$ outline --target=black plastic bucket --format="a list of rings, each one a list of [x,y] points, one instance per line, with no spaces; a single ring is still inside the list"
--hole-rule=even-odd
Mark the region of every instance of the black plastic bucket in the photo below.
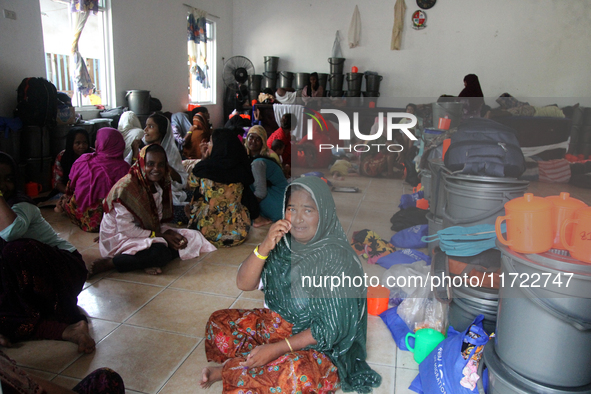
[[[333,74],[343,74],[343,73],[345,58],[341,58],[333,57],[327,59],[330,64],[330,73]]]

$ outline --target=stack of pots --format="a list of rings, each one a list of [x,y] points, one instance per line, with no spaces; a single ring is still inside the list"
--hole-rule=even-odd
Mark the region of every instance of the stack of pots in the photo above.
[[[343,73],[345,58],[332,57],[327,59],[330,65],[330,74],[328,78],[328,81],[330,85],[330,97],[342,97],[344,92],[343,89],[343,81],[345,76]]]
[[[279,57],[269,56],[264,56],[264,62],[265,70],[263,76],[261,90],[264,90],[268,88],[275,90],[277,87],[278,72],[277,74]]]
[[[263,89],[261,89],[263,76],[261,75],[256,74],[252,75],[249,75],[248,79],[249,93],[250,100],[257,100],[259,95],[262,90]]]

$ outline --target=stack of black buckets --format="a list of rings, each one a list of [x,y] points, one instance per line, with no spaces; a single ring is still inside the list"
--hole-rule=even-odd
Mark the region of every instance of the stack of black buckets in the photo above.
[[[343,73],[345,58],[331,57],[328,61],[330,65],[330,73],[328,79],[330,86],[330,97],[342,97],[344,93],[343,88],[343,81],[345,76]]]

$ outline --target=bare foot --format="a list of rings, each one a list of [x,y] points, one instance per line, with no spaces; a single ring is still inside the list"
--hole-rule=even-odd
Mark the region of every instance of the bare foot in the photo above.
[[[208,388],[214,383],[222,379],[222,366],[215,367],[205,367],[202,371],[202,379],[199,385],[203,388]]]
[[[185,215],[189,218],[191,218],[191,204],[186,204],[184,207],[184,211]]]
[[[162,274],[162,272],[161,268],[157,267],[152,267],[148,268],[145,268],[144,270],[147,274],[152,275],[157,275]]]
[[[72,342],[78,345],[78,353],[92,353],[95,349],[95,342],[89,333],[88,323],[84,319],[78,322],[67,327],[62,334],[62,338],[63,340]]]
[[[61,206],[59,201],[55,207],[54,206],[54,211],[57,213],[61,213],[63,212],[63,208]]]
[[[87,268],[88,272],[87,279],[88,279],[97,274],[103,272],[108,271],[115,268],[112,258],[102,258],[93,261]]]
[[[5,347],[11,347],[12,345],[9,339],[6,337],[0,334],[0,346]]]
[[[259,217],[255,219],[253,223],[253,227],[258,228],[272,223],[273,222],[269,219],[262,216],[259,216]]]

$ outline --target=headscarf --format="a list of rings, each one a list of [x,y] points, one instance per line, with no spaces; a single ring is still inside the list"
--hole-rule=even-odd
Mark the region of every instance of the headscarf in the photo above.
[[[337,217],[335,204],[328,186],[321,179],[314,177],[306,177],[295,180],[287,189],[284,200],[285,206],[292,187],[297,185],[309,192],[316,204],[319,215],[318,227],[313,238],[304,245],[295,240],[287,233],[271,252],[263,270],[262,277],[265,290],[265,301],[269,308],[279,314],[286,320],[293,324],[292,330],[294,334],[310,329],[317,344],[310,347],[327,355],[338,369],[343,391],[357,391],[361,393],[367,393],[380,384],[382,378],[366,364],[367,311],[364,287],[336,287],[331,291],[330,287],[312,287],[301,284],[304,277],[321,278],[325,276],[363,278],[364,273],[360,262],[347,240],[345,233]]]
[[[190,129],[192,125],[192,119],[190,119],[186,113],[182,112],[176,112],[171,117],[171,124],[175,126],[177,130],[179,135],[184,138],[186,134]]]
[[[168,165],[171,167],[180,175],[182,182],[180,183],[172,181],[173,203],[176,205],[181,205],[186,199],[186,193],[183,191],[187,183],[188,174],[182,163],[182,159],[179,151],[174,139],[170,121],[163,114],[155,114],[156,116],[160,116],[166,119],[167,123],[167,129],[164,137],[160,144],[164,149],[166,153],[168,161]]]
[[[120,117],[118,125],[118,129],[122,135],[125,141],[125,148],[123,157],[127,157],[131,151],[131,146],[134,140],[138,139],[142,139],[144,132],[140,122],[137,116],[134,112],[130,111],[126,111]]]
[[[204,178],[224,184],[241,183],[246,187],[254,182],[254,178],[252,174],[251,167],[246,151],[233,131],[225,129],[218,129],[211,135],[213,146],[210,156],[196,164],[193,170],[193,174],[199,178]]]
[[[70,189],[74,191],[78,207],[80,211],[86,211],[90,206],[106,197],[113,185],[129,172],[129,165],[123,158],[123,154],[125,146],[124,140],[120,132],[113,128],[108,127],[97,130],[96,149],[94,153],[83,154],[73,165],[70,176]]]
[[[468,98],[468,114],[474,114],[479,113],[481,107],[484,103],[483,94],[479,81],[478,77],[474,74],[469,74],[464,77],[464,82],[466,83],[466,87],[462,90],[458,97],[464,97]]]
[[[159,219],[157,207],[150,189],[150,184],[146,177],[145,168],[146,150],[152,146],[151,152],[158,151],[166,154],[162,146],[156,144],[152,144],[145,147],[140,151],[138,160],[131,168],[128,174],[117,182],[113,187],[102,205],[106,214],[112,210],[115,202],[122,204],[126,209],[130,211],[139,223],[141,227],[153,231],[160,231],[160,223],[171,221],[173,209],[172,204],[170,171],[168,166],[165,174],[159,184],[162,189],[162,220]]]
[[[10,206],[21,202],[25,202],[29,203],[34,204],[33,200],[20,190],[19,191],[18,187],[20,176],[17,164],[11,156],[3,152],[0,152],[0,164],[5,164],[11,167],[15,185],[15,189],[14,193],[10,198],[6,199],[6,203]]]
[[[262,147],[260,152],[258,156],[268,158],[274,160],[281,167],[281,163],[277,154],[267,147],[267,134],[265,128],[259,125],[257,125],[250,128],[247,134],[247,137],[244,144],[248,155],[251,156],[251,152],[249,151],[248,144],[248,135],[254,134],[260,137],[262,141]]]
[[[90,146],[90,140],[88,132],[84,128],[80,127],[72,127],[68,133],[66,139],[66,144],[65,149],[60,162],[62,169],[63,173],[62,182],[66,186],[70,178],[69,176],[73,164],[78,158],[74,152],[73,147],[76,135],[81,134],[85,136],[88,143],[88,149],[83,153],[90,153],[94,150]]]

